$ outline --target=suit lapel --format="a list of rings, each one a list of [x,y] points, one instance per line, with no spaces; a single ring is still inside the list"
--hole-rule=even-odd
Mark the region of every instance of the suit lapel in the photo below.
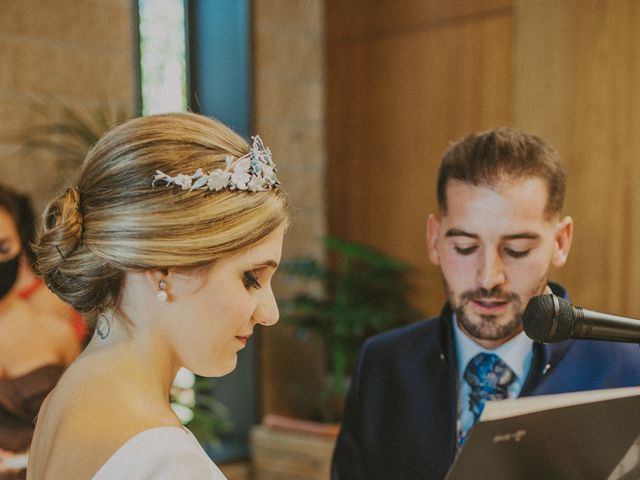
[[[448,393],[446,401],[448,406],[445,429],[448,433],[447,437],[449,457],[449,463],[453,462],[456,452],[458,406],[459,384],[459,379],[457,361],[453,331],[453,314],[450,306],[447,302],[444,307],[439,318],[440,326],[440,354],[442,361],[447,365],[447,377],[445,381],[445,387]]]

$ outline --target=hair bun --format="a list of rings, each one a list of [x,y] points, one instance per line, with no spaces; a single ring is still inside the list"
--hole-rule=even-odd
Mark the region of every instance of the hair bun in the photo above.
[[[44,278],[48,286],[65,301],[74,304],[65,292],[65,285],[59,285],[57,274],[65,271],[64,264],[80,246],[82,240],[83,226],[83,218],[80,207],[80,194],[76,188],[68,188],[66,191],[50,202],[45,211],[41,231],[34,248],[38,256],[36,267],[38,271]]]
[[[83,219],[80,207],[80,194],[76,188],[70,187],[51,204],[45,213],[45,229],[56,230],[58,233],[58,241],[57,250],[61,257],[65,258],[71,254],[81,242],[83,229]]]

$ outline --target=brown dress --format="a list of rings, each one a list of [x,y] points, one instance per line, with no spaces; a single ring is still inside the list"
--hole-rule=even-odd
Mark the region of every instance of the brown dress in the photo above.
[[[35,427],[35,419],[40,407],[46,396],[54,387],[62,374],[64,367],[60,365],[45,365],[16,378],[0,379],[0,449],[16,452],[24,452],[29,448]],[[0,473],[0,480],[17,480],[26,478],[26,469],[13,473]]]

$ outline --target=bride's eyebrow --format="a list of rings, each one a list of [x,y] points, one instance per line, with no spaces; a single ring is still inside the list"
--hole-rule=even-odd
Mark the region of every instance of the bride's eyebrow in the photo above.
[[[253,265],[251,269],[258,269],[266,267],[271,267],[275,269],[278,267],[278,262],[271,260],[266,260],[268,261],[261,262]]]

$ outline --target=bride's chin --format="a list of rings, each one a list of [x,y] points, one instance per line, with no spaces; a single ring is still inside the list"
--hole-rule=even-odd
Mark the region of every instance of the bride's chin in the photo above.
[[[212,364],[196,370],[192,370],[195,374],[203,377],[214,378],[221,377],[226,375],[232,372],[236,369],[237,365],[237,355],[234,355],[234,358],[225,363],[225,365],[218,364],[214,365]]]

